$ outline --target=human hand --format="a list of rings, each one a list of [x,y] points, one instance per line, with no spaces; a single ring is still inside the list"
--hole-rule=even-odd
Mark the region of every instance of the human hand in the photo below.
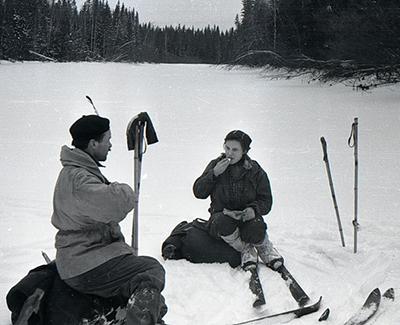
[[[218,177],[220,175],[226,170],[230,163],[231,159],[229,158],[224,158],[217,163],[213,169],[214,176]]]
[[[242,215],[242,217],[243,221],[247,221],[251,220],[255,218],[255,212],[253,208],[249,207],[245,209],[244,208]]]
[[[224,214],[236,220],[241,220],[243,213],[243,211],[235,211],[224,208],[223,210],[223,214]]]

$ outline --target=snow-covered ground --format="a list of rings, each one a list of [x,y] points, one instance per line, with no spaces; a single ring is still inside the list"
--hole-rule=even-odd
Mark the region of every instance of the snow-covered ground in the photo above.
[[[400,293],[400,172],[400,109],[400,88],[396,86],[377,89],[371,92],[356,92],[342,85],[328,86],[308,83],[301,80],[267,81],[257,71],[243,70],[230,71],[204,65],[150,65],[83,63],[68,64],[0,62],[0,69],[0,257],[0,324],[10,324],[10,316],[5,303],[5,296],[9,289],[31,269],[43,263],[41,249],[54,258],[53,238],[56,233],[50,223],[52,208],[52,193],[60,166],[59,153],[61,145],[70,143],[69,126],[82,115],[94,112],[84,96],[90,94],[101,115],[111,118],[113,148],[103,172],[109,179],[133,184],[133,153],[127,151],[125,132],[129,119],[141,111],[147,111],[153,120],[160,142],[149,147],[143,159],[140,205],[140,253],[157,257],[167,270],[167,283],[164,293],[170,310],[165,319],[169,324],[226,324],[297,307],[284,283],[277,274],[263,267],[259,270],[268,303],[258,311],[253,309],[247,274],[223,264],[197,265],[182,261],[163,261],[160,252],[161,243],[179,221],[200,217],[207,218],[208,200],[196,200],[192,193],[192,184],[211,159],[219,155],[225,134],[232,129],[243,129],[253,138],[250,156],[258,161],[269,174],[274,197],[273,211],[266,217],[271,239],[285,257],[287,266],[314,301],[323,296],[321,312],[291,321],[293,325],[315,324],[323,310],[329,306],[331,314],[325,324],[342,324],[361,306],[369,292],[377,286],[383,291],[390,287]],[[359,252],[353,254],[353,150],[346,145],[354,117],[359,117]],[[322,155],[320,136],[326,137],[334,183],[347,246],[342,248]],[[378,325],[400,324],[400,302],[386,305],[370,323]],[[123,225],[126,238],[130,238],[132,216]]]

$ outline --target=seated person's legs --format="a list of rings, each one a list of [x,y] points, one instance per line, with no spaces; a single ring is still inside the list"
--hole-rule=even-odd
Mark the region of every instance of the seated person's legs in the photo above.
[[[236,220],[226,215],[222,212],[220,212],[212,214],[208,222],[209,232],[212,237],[217,238],[228,236],[234,233],[238,226],[239,222]]]
[[[255,265],[257,261],[257,254],[254,248],[249,243],[245,241],[241,233],[241,226],[243,223],[228,216],[221,212],[212,215],[209,222],[210,226],[209,230],[211,235],[218,238],[218,237],[222,239],[233,248],[241,253],[241,264],[244,269]]]
[[[258,254],[260,258],[266,265],[275,270],[279,268],[283,263],[283,257],[279,253],[274,247],[272,243],[268,238],[267,229],[266,225],[262,217],[259,217],[247,222],[243,223],[240,231],[242,240],[248,243],[252,244],[256,247]]]
[[[166,313],[166,307],[163,299],[160,293],[163,290],[165,282],[165,272],[162,266],[156,259],[145,256],[124,255],[113,259],[88,272],[73,278],[65,280],[66,283],[76,290],[84,293],[96,295],[103,297],[113,297],[117,296],[125,301],[129,300],[127,312],[127,325],[134,324],[141,324],[140,319],[144,319],[143,324],[153,324]]]

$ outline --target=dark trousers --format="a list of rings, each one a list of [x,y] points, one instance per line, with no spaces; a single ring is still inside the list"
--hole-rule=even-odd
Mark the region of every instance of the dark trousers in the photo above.
[[[253,244],[258,244],[262,242],[264,238],[267,226],[264,220],[261,216],[251,220],[245,222],[236,220],[226,215],[221,212],[219,212],[211,215],[211,216],[208,222],[209,232],[211,236],[215,238],[219,238],[222,236],[227,236],[231,234],[239,227],[240,236],[243,242]]]
[[[165,284],[165,271],[161,264],[154,258],[145,256],[137,256],[129,254],[116,257],[94,269],[70,279],[64,281],[71,287],[80,292],[91,294],[107,298],[118,296],[124,299],[128,299],[136,290],[144,288],[154,288],[161,292]]]
[[[144,324],[154,324],[166,314],[167,310],[163,296],[161,294],[165,284],[165,271],[161,264],[154,258],[145,256],[137,256],[130,254],[117,257],[101,265],[96,268],[76,277],[64,280],[67,284],[76,290],[83,293],[95,295],[107,298],[117,297],[126,303],[132,295],[138,300],[134,308],[128,304],[126,320],[126,325],[133,325],[142,324],[142,318],[147,315],[151,321]]]

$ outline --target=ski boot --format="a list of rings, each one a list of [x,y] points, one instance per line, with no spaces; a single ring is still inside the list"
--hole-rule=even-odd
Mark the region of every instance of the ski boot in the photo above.
[[[276,271],[277,270],[284,264],[284,259],[274,247],[272,243],[271,241],[270,243],[268,236],[266,235],[264,240],[261,244],[255,245],[256,248],[259,256],[263,263],[272,269]]]

